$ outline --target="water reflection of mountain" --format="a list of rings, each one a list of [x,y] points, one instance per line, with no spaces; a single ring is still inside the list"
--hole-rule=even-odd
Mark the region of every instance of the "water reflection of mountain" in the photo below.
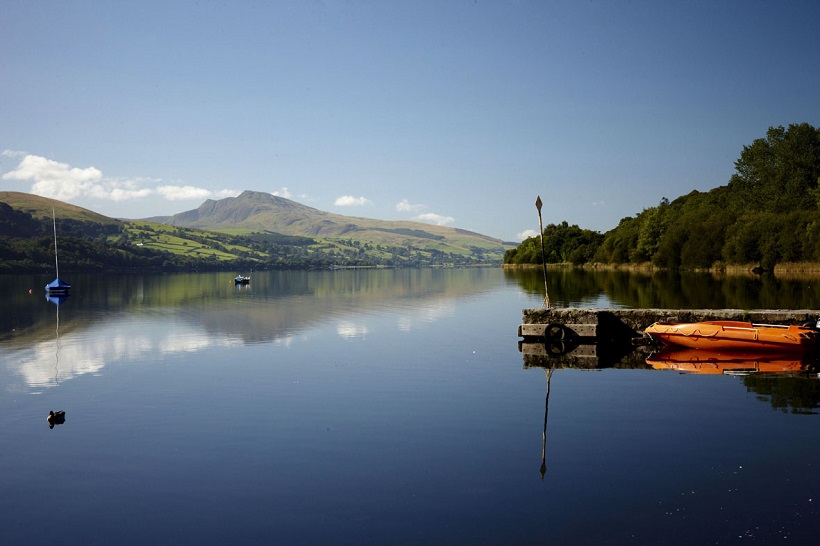
[[[389,313],[400,330],[411,329],[415,320],[429,322],[449,313],[455,299],[481,293],[497,286],[498,273],[480,269],[462,270],[417,270],[310,272],[255,272],[250,286],[237,288],[227,274],[131,276],[96,279],[72,278],[75,292],[69,301],[60,306],[60,336],[55,338],[55,306],[43,300],[41,294],[34,298],[21,286],[8,290],[2,320],[12,322],[15,326],[6,328],[0,351],[3,360],[10,363],[9,369],[29,387],[45,388],[79,375],[98,372],[111,362],[162,359],[175,352],[200,350],[211,347],[285,340],[320,323],[336,321],[338,335],[345,337],[363,335],[367,330],[356,319],[372,313]],[[55,377],[55,353],[59,352],[59,370]]]
[[[617,306],[634,308],[707,309],[723,308],[736,309],[820,309],[820,285],[815,277],[802,278],[795,276],[780,278],[773,275],[731,275],[702,272],[601,270],[578,268],[548,269],[548,288],[552,305],[559,307],[595,307],[601,299]],[[539,268],[526,269],[505,269],[505,276],[517,281],[523,291],[543,297],[544,286],[543,275]]]
[[[480,269],[460,270],[423,270],[390,270],[365,273],[354,271],[314,272],[288,272],[272,275],[254,275],[250,289],[220,307],[189,305],[181,311],[182,315],[201,324],[207,332],[240,339],[245,343],[262,343],[293,335],[313,325],[333,320],[349,322],[361,315],[382,310],[389,310],[399,316],[403,311],[422,312],[428,317],[433,317],[453,299],[483,293],[496,285],[489,271]]]
[[[109,321],[119,313],[161,309],[191,322],[201,324],[211,333],[241,338],[244,342],[265,342],[333,318],[354,316],[384,307],[414,309],[433,309],[448,300],[481,293],[492,288],[496,282],[490,270],[476,268],[463,270],[441,269],[307,272],[303,271],[255,272],[250,286],[234,286],[233,275],[222,273],[117,276],[74,279],[75,295],[69,304],[74,311],[65,320],[64,328],[93,328],[96,321]],[[6,293],[13,295],[3,299],[4,308],[11,311],[0,316],[3,333],[14,331],[17,338],[41,339],[51,327],[48,322],[53,310],[43,306],[21,286]]]

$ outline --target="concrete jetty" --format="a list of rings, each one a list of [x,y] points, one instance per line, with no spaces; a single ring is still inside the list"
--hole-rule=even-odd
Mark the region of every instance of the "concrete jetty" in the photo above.
[[[564,335],[571,332],[580,337],[611,341],[621,337],[634,338],[643,337],[643,330],[655,322],[663,321],[686,322],[697,322],[713,320],[729,320],[746,321],[763,324],[803,324],[807,322],[815,323],[820,316],[820,310],[751,310],[729,309],[669,309],[577,308],[549,308],[547,309],[523,309],[522,323],[518,331],[519,337],[543,337],[549,334],[549,327],[559,325],[564,328]]]
[[[714,320],[730,320],[751,322],[757,324],[815,324],[820,316],[820,310],[809,310],[673,309],[576,308],[552,308],[523,309],[522,323],[518,326],[519,350],[524,356],[525,367],[573,367],[584,368],[621,367],[641,367],[653,348],[643,329],[654,323],[662,321],[679,322],[696,322]]]

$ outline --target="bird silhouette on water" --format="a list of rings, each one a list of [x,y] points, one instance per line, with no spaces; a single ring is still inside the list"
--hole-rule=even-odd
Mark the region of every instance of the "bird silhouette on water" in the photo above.
[[[56,411],[49,411],[48,415],[47,420],[51,429],[56,425],[64,424],[65,420],[65,411],[61,410]]]

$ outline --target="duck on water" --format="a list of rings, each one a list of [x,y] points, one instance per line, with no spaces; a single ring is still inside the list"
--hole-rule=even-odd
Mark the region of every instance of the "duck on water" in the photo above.
[[[50,428],[52,428],[56,425],[65,424],[65,411],[61,410],[57,411],[49,411],[47,418],[48,423]]]

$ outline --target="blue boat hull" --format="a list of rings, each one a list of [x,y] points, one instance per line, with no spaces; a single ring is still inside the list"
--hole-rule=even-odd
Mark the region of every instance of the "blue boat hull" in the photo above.
[[[66,294],[71,290],[71,285],[64,282],[58,277],[53,281],[45,286],[46,293],[51,294],[57,295]]]

